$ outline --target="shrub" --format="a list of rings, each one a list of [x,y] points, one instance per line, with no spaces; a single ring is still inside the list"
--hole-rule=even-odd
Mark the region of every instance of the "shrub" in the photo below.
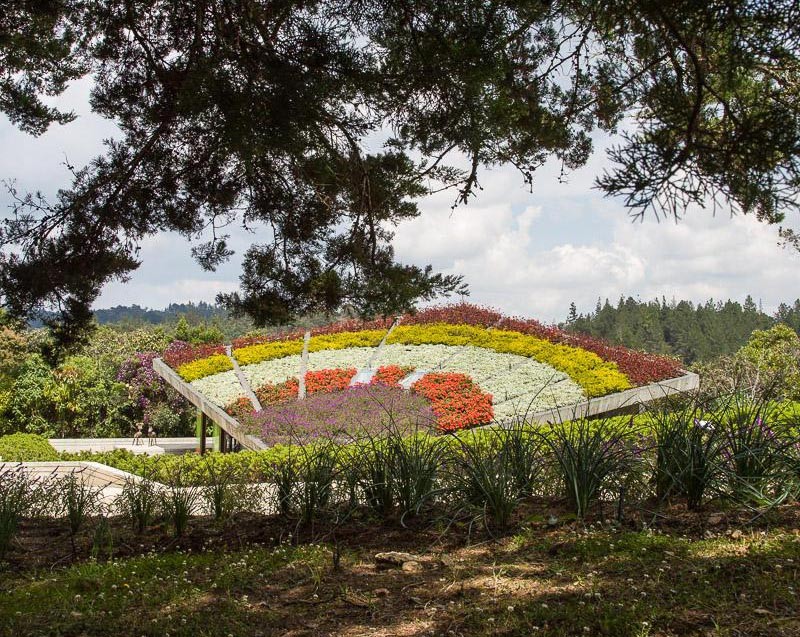
[[[35,434],[17,433],[0,437],[0,461],[17,462],[55,461],[59,459],[59,455],[46,438]]]

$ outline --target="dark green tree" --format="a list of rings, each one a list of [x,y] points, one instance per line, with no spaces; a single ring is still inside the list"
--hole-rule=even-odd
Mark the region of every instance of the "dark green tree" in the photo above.
[[[530,184],[537,167],[553,156],[568,170],[584,165],[591,153],[593,131],[616,133],[622,120],[629,122],[610,155],[616,167],[597,179],[605,193],[622,196],[633,213],[681,214],[687,205],[716,201],[775,225],[798,206],[800,128],[798,68],[799,23],[794,2],[651,0],[598,3],[579,0],[543,2],[407,0],[401,1],[123,0],[6,1],[0,19],[0,109],[25,130],[36,134],[71,117],[46,106],[42,97],[59,93],[70,79],[92,74],[91,109],[118,124],[121,134],[89,166],[73,168],[73,183],[53,200],[12,190],[18,204],[0,232],[0,292],[2,304],[16,317],[56,308],[55,331],[61,341],[77,340],[90,317],[89,307],[109,279],[124,278],[138,266],[137,246],[145,236],[172,230],[196,241],[192,254],[210,270],[231,255],[224,228],[235,222],[258,232],[245,256],[240,291],[218,299],[235,312],[249,314],[258,325],[285,322],[302,313],[331,312],[345,305],[364,315],[410,309],[418,300],[466,290],[460,278],[396,262],[391,245],[393,227],[419,213],[415,201],[433,189],[453,188],[455,202],[466,202],[480,187],[481,167],[511,163]],[[368,153],[365,139],[389,135],[382,152]],[[452,157],[466,158],[465,170],[452,167]]]

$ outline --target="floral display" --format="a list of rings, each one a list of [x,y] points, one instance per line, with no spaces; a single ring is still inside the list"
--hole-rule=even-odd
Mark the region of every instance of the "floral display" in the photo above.
[[[506,316],[487,308],[461,304],[430,308],[413,315],[405,315],[390,333],[393,320],[348,321],[310,330],[305,381],[308,397],[320,394],[347,394],[358,370],[375,369],[369,387],[380,385],[402,391],[399,381],[413,373],[417,376],[410,392],[426,399],[439,430],[449,431],[528,413],[539,413],[681,374],[677,360],[646,354],[574,334],[530,320]],[[299,376],[303,367],[304,331],[298,330],[271,337],[250,337],[234,341],[232,354],[265,409],[295,402],[299,392]],[[217,346],[191,347],[184,343],[171,345],[170,362],[197,389],[238,418],[253,419],[252,407],[231,368],[231,360]]]
[[[399,382],[413,371],[413,368],[409,366],[387,365],[379,368],[376,372],[371,381],[371,384],[382,384],[395,387],[400,387]]]
[[[609,344],[601,339],[585,335],[571,333],[554,326],[548,326],[532,319],[508,317],[493,309],[466,303],[427,308],[415,314],[407,314],[401,317],[400,324],[404,326],[442,323],[454,325],[468,325],[489,328],[497,328],[529,335],[557,344],[567,345],[597,354],[602,360],[615,363],[633,385],[641,385],[679,376],[681,371],[680,361],[669,357],[656,355]],[[369,330],[387,330],[393,322],[393,318],[383,318],[370,321],[355,320],[343,321],[311,330],[312,336]],[[261,336],[234,340],[234,348],[275,340],[302,339],[304,330],[296,330],[276,337]]]

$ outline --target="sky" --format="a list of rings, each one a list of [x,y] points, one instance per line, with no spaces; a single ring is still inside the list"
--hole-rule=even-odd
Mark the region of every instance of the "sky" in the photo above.
[[[398,227],[395,245],[398,260],[419,265],[432,264],[437,271],[463,274],[471,290],[469,301],[497,308],[505,312],[552,322],[564,320],[572,301],[581,313],[593,310],[598,298],[616,301],[619,297],[685,299],[700,303],[710,298],[742,300],[750,293],[770,313],[782,302],[800,298],[800,253],[779,245],[776,228],[763,225],[751,217],[732,217],[724,211],[690,210],[682,221],[631,221],[621,200],[606,198],[593,187],[593,179],[609,165],[602,149],[610,140],[598,138],[595,153],[588,164],[559,184],[559,165],[547,164],[537,173],[532,190],[515,170],[506,166],[483,171],[480,182],[482,189],[469,204],[452,209],[454,193],[444,192],[419,200],[421,216]],[[38,139],[21,132],[0,115],[0,180],[14,180],[18,189],[51,195],[71,182],[63,161],[80,167],[102,151],[102,140],[116,134],[115,125],[90,113],[87,103],[89,83],[85,80],[75,84],[53,103],[78,113],[77,120],[64,126],[53,126]],[[158,310],[173,302],[212,301],[218,292],[237,290],[241,253],[258,236],[233,228],[231,244],[237,255],[214,273],[204,272],[193,260],[185,238],[167,233],[147,238],[141,245],[141,265],[127,283],[113,282],[105,287],[94,308],[136,304]],[[6,212],[10,201],[4,189],[0,189],[0,211]]]

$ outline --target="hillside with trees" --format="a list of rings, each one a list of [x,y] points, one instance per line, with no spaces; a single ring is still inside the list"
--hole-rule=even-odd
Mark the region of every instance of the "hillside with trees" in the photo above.
[[[796,332],[800,331],[800,299],[791,304],[782,303],[773,316],[763,312],[749,294],[743,304],[733,300],[721,301],[710,300],[696,305],[690,301],[668,301],[664,298],[646,302],[621,296],[615,307],[606,299],[604,303],[598,300],[595,310],[586,314],[578,313],[575,304],[571,304],[569,315],[562,326],[569,330],[605,339],[614,343],[655,353],[677,356],[689,364],[735,353],[746,343],[754,330],[764,330],[778,323],[784,323]]]

